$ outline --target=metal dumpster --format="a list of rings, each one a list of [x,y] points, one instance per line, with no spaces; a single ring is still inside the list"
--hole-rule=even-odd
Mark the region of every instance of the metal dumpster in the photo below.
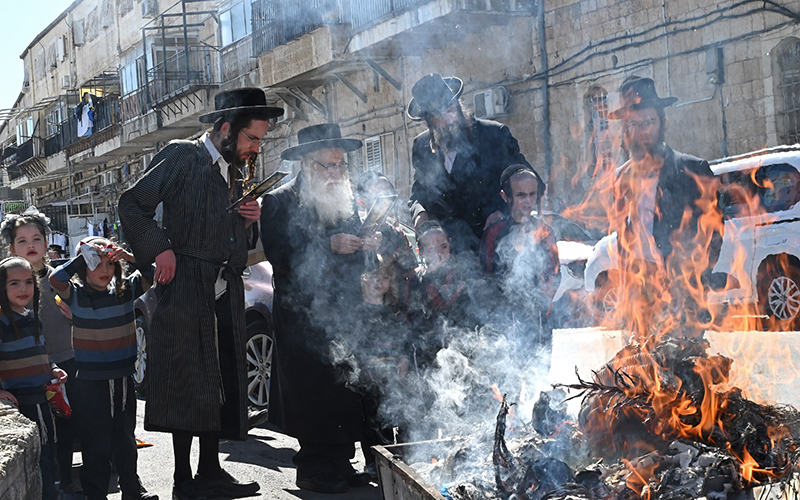
[[[381,490],[383,500],[447,500],[437,488],[425,482],[418,473],[403,461],[404,457],[412,450],[419,452],[421,448],[435,443],[439,444],[443,441],[428,441],[421,442],[371,447],[376,459],[379,486]]]

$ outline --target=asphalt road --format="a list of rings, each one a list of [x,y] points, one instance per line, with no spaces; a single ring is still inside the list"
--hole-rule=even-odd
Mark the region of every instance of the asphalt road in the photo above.
[[[380,500],[381,494],[376,484],[350,490],[346,494],[328,495],[301,490],[295,486],[295,468],[290,459],[299,448],[297,440],[281,433],[267,423],[250,431],[248,441],[224,441],[220,442],[220,458],[223,468],[239,479],[257,481],[261,487],[259,495],[251,498],[280,499],[294,500],[298,499],[309,500],[341,498],[360,500]],[[171,500],[173,461],[171,438],[169,434],[150,432],[143,430],[144,400],[139,400],[137,406],[137,421],[136,436],[155,446],[139,449],[138,460],[138,472],[146,488],[163,500]],[[362,471],[364,464],[362,451],[357,448],[355,468]],[[191,467],[196,468],[198,453],[198,445],[195,439],[192,451]],[[81,458],[79,453],[74,454],[73,469],[76,476]],[[121,500],[121,492],[109,494],[109,500]]]

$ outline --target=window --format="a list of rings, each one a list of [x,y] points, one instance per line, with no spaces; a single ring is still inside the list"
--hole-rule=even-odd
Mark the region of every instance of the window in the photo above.
[[[587,113],[586,131],[587,135],[586,151],[589,164],[588,169],[591,176],[598,171],[604,171],[612,162],[612,154],[613,140],[609,132],[609,112],[608,93],[602,86],[592,86],[586,94],[584,103]]]
[[[776,104],[779,117],[777,125],[779,137],[779,141],[783,144],[794,144],[800,141],[800,40],[793,38],[782,41],[775,50],[777,54],[777,65],[780,77],[775,79],[780,90],[776,92],[779,101],[782,101],[782,106]]]
[[[120,79],[122,95],[130,94],[139,88],[138,79],[138,73],[137,68],[138,60],[135,60],[121,69],[120,75]]]
[[[60,130],[60,126],[63,119],[62,103],[59,103],[47,114],[46,119],[46,137],[50,137],[57,134]]]
[[[252,0],[235,0],[226,6],[220,9],[220,23],[222,43],[223,47],[241,39],[251,33]]]
[[[768,213],[771,213],[791,209],[800,199],[800,172],[791,165],[786,163],[782,163],[765,166],[756,173],[756,179],[759,186],[759,192],[762,204]]]

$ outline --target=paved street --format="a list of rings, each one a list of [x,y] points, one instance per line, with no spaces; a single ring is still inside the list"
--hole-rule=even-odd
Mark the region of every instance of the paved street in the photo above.
[[[340,495],[326,495],[300,490],[295,485],[295,470],[290,459],[299,447],[296,440],[283,434],[266,424],[251,431],[249,440],[245,442],[223,441],[220,445],[222,466],[237,478],[244,480],[255,480],[261,485],[260,496],[251,498],[315,500],[319,499],[342,498],[358,500],[379,500],[381,496],[377,485],[373,484],[364,488],[351,489],[348,493]],[[155,445],[140,449],[138,470],[144,484],[148,490],[159,495],[162,500],[171,500],[173,462],[171,440],[168,434],[143,431],[144,400],[139,400],[138,408],[136,436]],[[196,468],[198,447],[196,439],[192,451],[192,467]],[[361,451],[357,450],[355,467],[360,470],[364,463]],[[108,496],[110,500],[121,500],[121,493],[117,492]],[[75,453],[73,462],[76,466],[80,460],[80,453]]]

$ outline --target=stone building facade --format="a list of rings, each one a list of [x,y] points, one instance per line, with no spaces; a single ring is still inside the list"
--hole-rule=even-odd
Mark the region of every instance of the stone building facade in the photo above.
[[[367,168],[382,170],[408,196],[413,176],[410,153],[413,138],[424,130],[424,124],[410,120],[405,113],[413,84],[427,72],[458,76],[466,82],[462,101],[478,115],[508,124],[527,158],[547,179],[549,208],[560,211],[582,199],[602,171],[620,159],[619,126],[607,116],[618,105],[617,87],[630,75],[653,77],[660,94],[679,97],[678,105],[668,110],[667,142],[678,150],[711,159],[800,140],[800,7],[791,0],[771,2],[688,0],[271,0],[164,1],[148,0],[77,0],[31,43],[25,53],[26,83],[0,134],[4,164],[12,187],[25,189],[28,200],[50,211],[73,237],[80,235],[90,221],[114,220],[118,194],[139,176],[153,154],[171,139],[197,137],[202,131],[196,117],[213,106],[213,96],[221,89],[258,85],[287,113],[271,127],[260,154],[259,178],[277,169],[297,169],[280,161],[280,151],[296,143],[296,132],[307,125],[329,121],[339,123],[346,135],[365,140],[365,149],[349,156],[353,175]],[[73,112],[84,93],[93,91],[103,104],[103,120],[89,137],[75,138]]]

